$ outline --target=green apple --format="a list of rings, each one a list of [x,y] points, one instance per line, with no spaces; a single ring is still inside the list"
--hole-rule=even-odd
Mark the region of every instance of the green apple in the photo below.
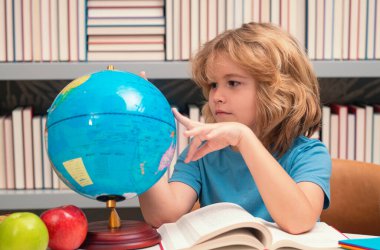
[[[0,223],[6,218],[10,215],[8,214],[4,215],[0,215]]]
[[[36,215],[32,213],[28,212],[16,212],[6,217],[0,224],[0,249],[25,250],[45,250],[48,245],[49,237],[47,228],[43,221]]]

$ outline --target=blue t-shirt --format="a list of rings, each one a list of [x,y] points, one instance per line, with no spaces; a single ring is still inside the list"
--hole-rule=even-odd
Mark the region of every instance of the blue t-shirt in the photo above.
[[[210,153],[198,160],[185,164],[184,160],[187,154],[188,148],[183,151],[179,157],[172,176],[168,182],[181,182],[186,184],[194,189],[198,196],[201,206],[205,206],[211,204],[219,202],[230,202],[238,204],[244,208],[254,216],[262,218],[268,221],[273,221],[263,201],[251,174],[242,156],[239,152],[233,151],[231,147],[226,148]],[[312,182],[320,186],[324,192],[325,196],[324,203],[324,208],[329,207],[330,192],[331,159],[327,149],[321,141],[301,136],[294,141],[292,146],[281,158],[277,159],[280,164],[284,169],[296,183],[303,182]]]

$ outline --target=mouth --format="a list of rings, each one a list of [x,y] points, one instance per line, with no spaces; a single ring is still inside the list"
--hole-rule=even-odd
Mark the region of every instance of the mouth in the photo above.
[[[215,110],[215,115],[218,116],[231,115],[232,113],[227,112],[218,110],[216,112]]]

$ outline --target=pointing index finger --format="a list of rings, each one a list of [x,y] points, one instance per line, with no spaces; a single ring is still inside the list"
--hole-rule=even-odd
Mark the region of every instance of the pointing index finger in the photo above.
[[[192,128],[193,126],[193,121],[187,117],[182,115],[176,108],[172,108],[172,111],[176,119],[188,129]]]

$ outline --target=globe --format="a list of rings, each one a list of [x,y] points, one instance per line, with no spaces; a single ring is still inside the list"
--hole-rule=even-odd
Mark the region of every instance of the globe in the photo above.
[[[112,70],[105,70],[77,78],[67,85],[57,96],[48,110],[45,138],[48,154],[54,170],[59,177],[69,188],[86,197],[103,201],[111,199],[120,200],[131,198],[144,192],[156,183],[166,171],[172,160],[176,145],[176,130],[174,117],[169,104],[163,94],[152,84],[140,76],[127,72]]]

